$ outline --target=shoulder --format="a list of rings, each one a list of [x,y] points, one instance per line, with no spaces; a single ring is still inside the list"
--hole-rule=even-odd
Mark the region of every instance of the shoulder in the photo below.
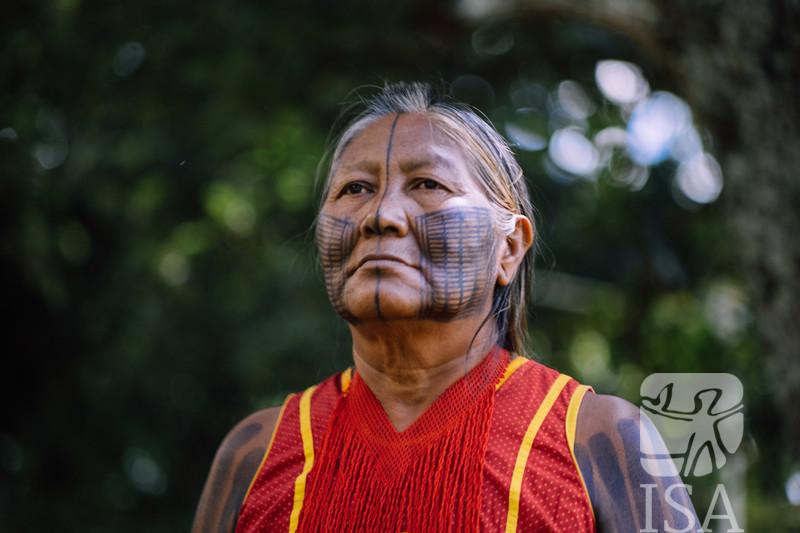
[[[259,466],[273,431],[278,421],[281,407],[273,407],[258,411],[248,416],[233,427],[222,441],[216,453],[199,502],[192,531],[195,533],[233,531],[239,509],[252,479]]]
[[[578,413],[574,451],[579,470],[583,478],[601,531],[638,531],[638,526],[656,517],[673,525],[697,524],[695,512],[685,486],[673,468],[654,473],[643,467],[642,451],[666,457],[670,454],[658,432],[647,417],[642,417],[638,407],[621,398],[608,395],[586,394]],[[644,441],[646,450],[641,447]]]
[[[597,482],[592,470],[596,473],[601,470],[608,472],[613,471],[625,480],[640,472],[636,467],[639,459],[640,421],[640,413],[638,407],[623,399],[615,396],[598,394],[585,394],[578,413],[575,436],[575,454],[583,476]]]
[[[584,477],[596,481],[590,469],[618,472],[625,479],[638,472],[635,462],[639,460],[640,414],[638,407],[626,400],[615,396],[589,393],[585,395],[579,408],[575,431],[575,456]]]
[[[638,465],[642,450],[640,444],[644,438],[648,452],[668,455],[669,453],[658,431],[649,419],[641,414],[640,408],[626,400],[616,396],[599,394],[585,394],[578,413],[575,443],[584,447],[584,452],[588,452],[590,457],[595,460],[607,459],[613,451],[632,463],[630,473],[638,473],[642,468],[633,468]]]
[[[628,401],[616,396],[600,394],[585,394],[579,411],[576,441],[581,442],[590,438],[595,434],[607,432],[611,430],[617,431],[622,427],[627,427],[632,423],[638,427],[640,413],[639,408]],[[632,436],[626,430],[621,437],[626,440]]]
[[[248,456],[260,451],[262,456],[278,419],[282,407],[278,406],[260,410],[248,416],[235,425],[224,438],[217,451],[212,468],[222,466],[229,466],[236,467],[247,461]]]
[[[240,451],[257,436],[267,434],[268,437],[277,420],[281,409],[280,406],[262,409],[249,415],[234,426],[225,437],[220,447],[220,452],[227,453],[234,453]]]

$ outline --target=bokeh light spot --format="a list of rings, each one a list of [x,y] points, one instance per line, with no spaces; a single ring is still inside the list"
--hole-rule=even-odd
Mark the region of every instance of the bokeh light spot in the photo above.
[[[46,170],[51,170],[60,166],[67,158],[69,151],[68,145],[65,140],[59,139],[38,144],[34,150],[34,157],[42,168]]]
[[[222,182],[217,182],[210,187],[206,196],[206,208],[213,217],[234,233],[243,236],[250,234],[256,224],[257,214],[249,198],[238,188],[228,183]]]
[[[628,105],[636,103],[647,95],[649,91],[649,84],[642,74],[641,69],[636,65],[628,62],[615,60],[604,60],[597,63],[595,70],[595,78],[599,89],[608,100],[619,105]]]
[[[716,160],[712,155],[705,153],[680,164],[676,177],[676,182],[681,193],[685,195],[689,200],[698,204],[706,204],[715,201],[721,193],[723,186],[722,170]]]
[[[786,482],[785,487],[786,496],[790,503],[795,506],[800,506],[800,471],[794,471],[789,477]]]
[[[112,67],[115,74],[120,77],[127,77],[136,71],[141,65],[144,60],[146,53],[144,46],[140,43],[135,41],[131,41],[126,43],[119,48],[114,58]]]
[[[4,140],[13,141],[18,140],[18,135],[15,129],[7,127],[0,129],[0,139]]]
[[[638,103],[634,109],[627,127],[628,135],[628,150],[632,159],[636,162],[643,165],[655,165],[666,159],[670,154],[676,139],[693,128],[691,113],[688,106],[683,100],[668,92],[657,92],[650,97]]]
[[[512,122],[505,123],[505,131],[507,136],[513,145],[527,151],[538,151],[544,149],[547,145],[547,141],[545,137],[536,132],[520,126]]]
[[[729,282],[717,282],[709,288],[704,299],[704,311],[705,317],[717,337],[726,342],[731,343],[739,336],[749,321],[750,313],[747,305],[746,296],[742,288]]]
[[[585,330],[579,332],[574,338],[569,349],[569,358],[573,366],[586,381],[594,383],[609,383],[613,377],[610,368],[610,347],[606,338],[598,332],[593,330]]]
[[[560,168],[570,173],[581,176],[589,176],[595,172],[599,159],[598,152],[592,142],[588,140],[579,128],[569,127],[558,130],[552,135],[549,146],[548,154],[551,160]]]
[[[134,486],[139,490],[148,494],[155,495],[160,495],[164,493],[166,489],[167,483],[166,477],[161,467],[148,451],[138,448],[129,448],[125,450],[123,461],[126,473]]]
[[[188,280],[190,273],[190,265],[187,257],[183,254],[175,250],[169,250],[161,256],[158,266],[158,271],[163,280],[173,286],[179,286],[183,284]]]
[[[569,80],[565,80],[560,83],[556,91],[558,102],[561,110],[571,118],[578,121],[584,121],[596,111],[596,105],[589,97],[581,85],[576,82]]]
[[[204,220],[182,222],[173,232],[170,242],[181,253],[187,255],[194,255],[206,251],[213,243],[216,237],[215,232],[209,223]]]
[[[289,211],[297,211],[303,208],[306,204],[311,191],[311,183],[307,174],[296,168],[288,168],[280,173],[277,177],[276,191],[285,208]]]

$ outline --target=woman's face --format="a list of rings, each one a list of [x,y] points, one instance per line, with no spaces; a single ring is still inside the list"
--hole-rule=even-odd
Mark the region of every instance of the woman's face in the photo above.
[[[328,293],[334,307],[344,318],[355,323],[373,320],[424,319],[446,321],[488,312],[497,276],[497,243],[500,239],[495,230],[489,202],[471,174],[461,149],[450,141],[429,119],[419,114],[402,114],[383,117],[366,128],[351,141],[334,165],[327,196],[322,207],[316,235]]]

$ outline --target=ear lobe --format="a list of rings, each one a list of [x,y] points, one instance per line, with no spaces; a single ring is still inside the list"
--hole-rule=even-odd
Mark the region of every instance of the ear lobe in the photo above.
[[[511,233],[507,235],[501,252],[498,258],[497,283],[502,286],[510,284],[514,277],[527,252],[533,244],[534,234],[532,223],[527,217],[517,214],[514,228]]]

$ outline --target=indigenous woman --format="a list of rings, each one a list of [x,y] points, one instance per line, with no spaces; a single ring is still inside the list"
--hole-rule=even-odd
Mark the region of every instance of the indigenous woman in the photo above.
[[[353,367],[286,399],[281,407],[257,412],[238,424],[224,440],[213,463],[195,518],[194,532],[329,531],[375,532],[652,531],[696,525],[694,510],[678,477],[652,477],[641,468],[638,409],[618,398],[594,394],[589,387],[525,357],[526,299],[530,286],[536,236],[532,206],[523,174],[509,147],[491,125],[466,106],[433,98],[427,85],[388,85],[341,134],[332,156],[317,223],[316,238],[328,294],[334,310],[347,321],[352,338]]]

